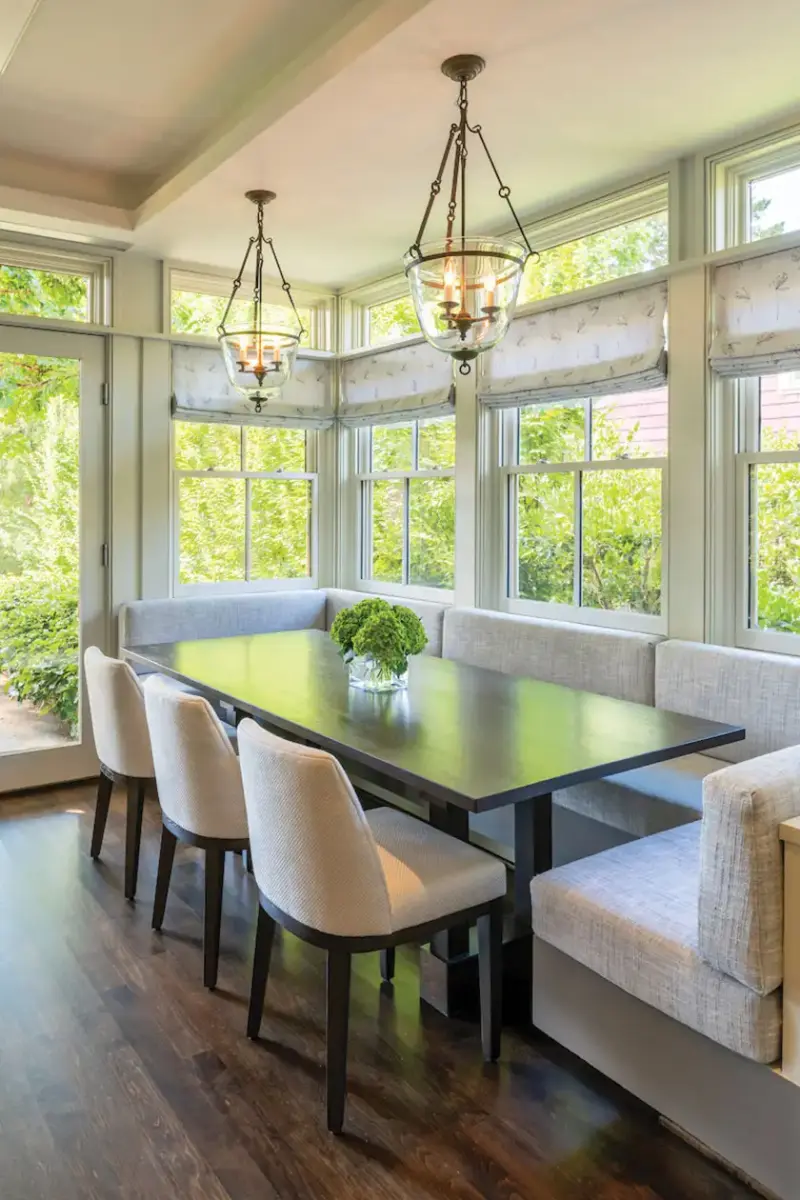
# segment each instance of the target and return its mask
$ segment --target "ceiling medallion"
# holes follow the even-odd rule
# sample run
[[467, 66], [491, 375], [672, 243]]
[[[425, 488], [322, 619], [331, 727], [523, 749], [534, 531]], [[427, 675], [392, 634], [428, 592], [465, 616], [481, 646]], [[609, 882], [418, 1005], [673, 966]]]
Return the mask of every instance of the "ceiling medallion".
[[[291, 287], [284, 276], [271, 237], [265, 237], [263, 228], [264, 206], [275, 199], [275, 192], [260, 189], [248, 191], [244, 195], [257, 207], [257, 232], [250, 237], [244, 258], [218, 329], [218, 335], [228, 375], [233, 386], [254, 401], [256, 413], [262, 412], [262, 403], [276, 396], [291, 377], [300, 340], [305, 331], [292, 296]], [[297, 320], [288, 327], [274, 320], [274, 306], [268, 305], [266, 318], [263, 311], [263, 267], [265, 246], [269, 248], [284, 291]], [[251, 252], [255, 246], [255, 272], [253, 298], [246, 314], [229, 319]]]
[[[405, 255], [404, 266], [419, 323], [427, 342], [460, 362], [460, 372], [469, 374], [471, 360], [503, 340], [515, 311], [522, 276], [527, 260], [535, 254], [510, 200], [510, 188], [503, 183], [479, 125], [469, 125], [467, 84], [483, 70], [486, 62], [477, 55], [462, 54], [446, 59], [441, 68], [445, 75], [459, 83], [459, 119], [451, 125], [444, 152], [415, 241]], [[498, 195], [506, 201], [522, 241], [467, 235], [466, 198], [467, 134], [477, 136], [499, 185]], [[423, 240], [435, 200], [439, 194], [452, 150], [454, 154], [444, 240], [427, 242]]]

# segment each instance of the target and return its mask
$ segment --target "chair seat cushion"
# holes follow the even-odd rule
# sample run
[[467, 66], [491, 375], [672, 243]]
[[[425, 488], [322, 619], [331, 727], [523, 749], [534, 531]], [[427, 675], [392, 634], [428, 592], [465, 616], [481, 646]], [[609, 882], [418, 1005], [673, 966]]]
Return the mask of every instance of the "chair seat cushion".
[[637, 998], [743, 1056], [766, 1063], [778, 1057], [781, 1025], [779, 991], [763, 997], [704, 962], [698, 953], [698, 912], [700, 845], [700, 825], [695, 823], [621, 846], [556, 869], [535, 878], [531, 884], [534, 934]]
[[365, 814], [376, 842], [388, 889], [393, 932], [440, 918], [452, 913], [485, 903], [506, 895], [506, 869], [500, 860], [399, 811], [389, 808], [379, 808]]
[[637, 837], [643, 837], [698, 820], [702, 814], [702, 786], [704, 778], [711, 773], [724, 768], [727, 764], [705, 754], [691, 754], [680, 758], [610, 776], [604, 779], [577, 785], [554, 793], [554, 802], [579, 814], [601, 822]]

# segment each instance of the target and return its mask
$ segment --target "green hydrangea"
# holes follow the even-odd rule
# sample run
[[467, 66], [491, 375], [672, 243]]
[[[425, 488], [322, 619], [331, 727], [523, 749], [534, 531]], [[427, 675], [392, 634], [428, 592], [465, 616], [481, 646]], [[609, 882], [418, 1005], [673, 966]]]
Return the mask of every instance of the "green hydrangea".
[[351, 654], [369, 656], [376, 662], [383, 676], [387, 677], [393, 673], [402, 674], [407, 670], [409, 656], [420, 653], [425, 647], [428, 639], [421, 621], [414, 612], [402, 605], [392, 606], [389, 602], [379, 598], [368, 598], [339, 613], [331, 626], [331, 636], [344, 657]]

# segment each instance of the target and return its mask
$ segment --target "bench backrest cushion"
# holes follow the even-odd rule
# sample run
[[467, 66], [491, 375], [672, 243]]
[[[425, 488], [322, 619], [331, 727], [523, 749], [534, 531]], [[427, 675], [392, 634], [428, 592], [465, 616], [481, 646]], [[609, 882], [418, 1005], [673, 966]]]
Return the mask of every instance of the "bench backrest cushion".
[[534, 618], [521, 617], [481, 610], [455, 608], [445, 614], [443, 656], [477, 666], [537, 679], [613, 697], [651, 705], [654, 701], [655, 636]]
[[160, 600], [136, 601], [123, 606], [120, 611], [120, 647], [154, 644], [192, 639], [201, 639], [312, 628], [325, 629], [326, 596], [324, 591], [316, 589], [213, 597], [179, 598]]
[[677, 640], [661, 642], [656, 651], [656, 706], [662, 709], [744, 726], [747, 734], [745, 740], [714, 748], [713, 757], [730, 762], [739, 762], [786, 747], [800, 744], [800, 660], [785, 656]]
[[764, 996], [781, 985], [783, 974], [783, 868], [779, 826], [784, 821], [800, 815], [800, 745], [718, 770], [704, 779], [700, 874], [698, 950], [707, 963]]
[[[432, 602], [408, 600], [401, 597], [383, 596], [390, 604], [401, 604], [415, 612], [420, 618], [425, 628], [429, 640], [424, 653], [433, 656], [442, 657], [442, 634], [443, 618], [447, 607]], [[326, 629], [330, 629], [334, 619], [343, 608], [348, 608], [366, 598], [371, 597], [371, 593], [329, 588], [327, 594]]]

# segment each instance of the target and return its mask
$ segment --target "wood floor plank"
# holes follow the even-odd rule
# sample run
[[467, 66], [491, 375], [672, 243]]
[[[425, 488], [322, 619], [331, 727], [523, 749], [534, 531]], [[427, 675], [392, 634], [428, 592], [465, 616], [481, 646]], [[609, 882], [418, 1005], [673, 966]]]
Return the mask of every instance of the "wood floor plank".
[[114, 793], [101, 860], [88, 858], [95, 788], [82, 786], [0, 800], [0, 1145], [15, 1149], [0, 1155], [1, 1200], [276, 1200], [695, 1200], [744, 1200], [754, 1194], [664, 1130], [651, 1113], [564, 1051], [526, 1031], [506, 1031], [500, 1064], [483, 1064], [477, 1025], [448, 1020], [419, 1003], [416, 951], [398, 952], [395, 984], [381, 984], [377, 954], [355, 958], [353, 973], [346, 1135], [336, 1140], [324, 1124], [325, 998], [324, 954], [281, 932], [276, 938], [260, 1041], [252, 1044], [244, 1035], [257, 901], [254, 881], [235, 857], [226, 869], [218, 991], [202, 987], [203, 860], [193, 850], [179, 847], [162, 934], [149, 928], [161, 821], [154, 801], [146, 804], [137, 902], [123, 899], [124, 797]]

